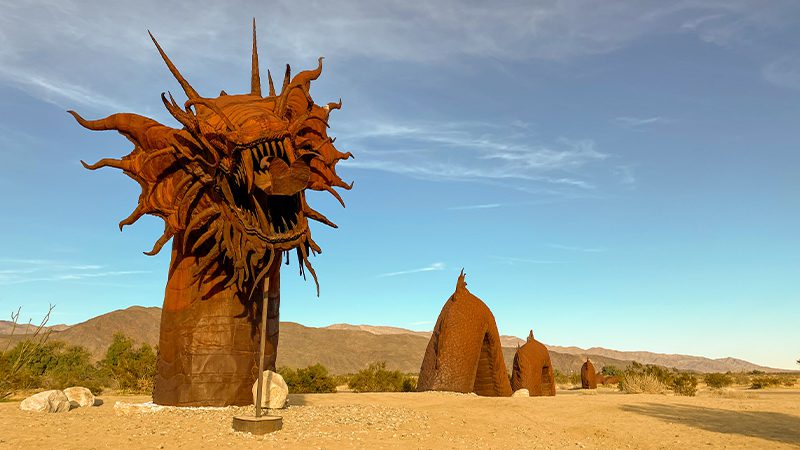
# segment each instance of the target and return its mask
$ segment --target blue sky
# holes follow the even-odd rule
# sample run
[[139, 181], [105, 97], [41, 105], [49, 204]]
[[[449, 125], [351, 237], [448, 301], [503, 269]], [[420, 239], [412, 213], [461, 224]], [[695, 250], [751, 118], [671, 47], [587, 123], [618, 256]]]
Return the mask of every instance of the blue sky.
[[322, 77], [311, 86], [318, 105], [343, 98], [344, 108], [333, 115], [330, 130], [340, 150], [354, 152], [356, 159], [340, 163], [337, 172], [356, 186], [344, 195], [346, 210], [326, 194], [311, 194], [309, 203], [339, 225], [339, 229], [312, 228], [324, 253], [312, 261], [319, 275], [321, 295], [290, 266], [282, 272], [282, 319], [316, 327], [341, 322], [430, 329], [463, 266], [470, 290], [490, 305], [502, 334], [525, 335], [530, 327], [544, 343], [741, 358], [774, 367], [795, 368], [800, 338], [800, 196], [800, 4], [792, 1], [580, 1], [458, 2], [355, 1], [187, 2], [74, 2], [68, 1], [0, 2], [0, 206], [0, 314], [23, 306], [23, 316], [39, 319], [50, 303], [57, 304], [52, 323], [74, 323], [129, 305], [161, 306], [170, 251], [151, 257], [142, 255], [162, 233], [161, 219], [146, 217], [120, 234], [116, 224], [134, 208], [140, 188], [113, 168], [89, 173], [78, 162], [128, 154], [131, 144], [116, 133], [88, 132], [64, 112], [73, 108], [89, 119], [120, 112], [135, 112], [175, 126], [158, 97], [162, 91], [181, 92], [146, 35], [149, 28], [188, 80], [203, 95], [249, 90], [250, 19], [257, 18], [261, 67], [279, 73], [287, 62], [296, 71], [314, 67], [318, 55], [326, 56]]

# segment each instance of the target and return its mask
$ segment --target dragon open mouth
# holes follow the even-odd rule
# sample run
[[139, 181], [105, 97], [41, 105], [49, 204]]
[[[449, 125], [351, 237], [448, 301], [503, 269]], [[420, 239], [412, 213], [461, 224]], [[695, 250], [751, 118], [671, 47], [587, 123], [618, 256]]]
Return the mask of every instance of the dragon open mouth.
[[310, 169], [305, 162], [294, 159], [288, 139], [263, 139], [237, 148], [241, 163], [235, 177], [233, 197], [234, 203], [238, 207], [246, 225], [256, 231], [272, 244], [294, 244], [307, 232], [307, 221], [303, 214], [304, 199], [302, 191], [306, 186]]

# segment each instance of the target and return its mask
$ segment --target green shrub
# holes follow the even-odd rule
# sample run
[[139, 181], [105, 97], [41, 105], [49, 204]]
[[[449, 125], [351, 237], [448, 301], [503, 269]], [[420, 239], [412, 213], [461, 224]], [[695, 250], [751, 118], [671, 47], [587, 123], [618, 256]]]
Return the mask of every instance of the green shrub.
[[765, 375], [763, 376], [753, 377], [751, 380], [751, 389], [761, 389], [773, 386], [777, 386], [781, 384], [780, 378], [776, 376], [769, 376]]
[[283, 377], [291, 393], [327, 393], [336, 392], [337, 381], [333, 377], [329, 376], [326, 368], [320, 364], [316, 364], [303, 369], [293, 369], [286, 367], [282, 367], [278, 369], [278, 373]]
[[416, 389], [416, 380], [403, 374], [399, 370], [392, 371], [386, 370], [386, 362], [377, 362], [371, 364], [365, 369], [358, 372], [352, 376], [348, 382], [349, 387], [356, 392], [408, 392]]
[[138, 348], [135, 348], [132, 340], [121, 333], [116, 333], [106, 352], [105, 358], [98, 363], [101, 370], [110, 378], [117, 389], [133, 393], [151, 393], [156, 370], [156, 354], [151, 346], [145, 343]]
[[624, 375], [624, 371], [621, 369], [615, 366], [611, 365], [605, 365], [601, 370], [602, 375], [606, 377], [610, 377], [614, 376], [616, 377], [620, 377]]
[[[63, 342], [56, 341], [39, 344], [28, 341], [18, 342], [14, 348], [4, 353], [1, 358], [0, 367], [8, 367], [14, 361], [24, 359], [24, 364], [13, 374], [8, 374], [8, 380], [15, 390], [40, 388], [51, 389], [62, 389], [72, 386], [80, 385], [88, 388], [95, 393], [100, 393], [106, 381], [100, 372], [91, 362], [91, 355], [84, 347], [69, 345]], [[6, 373], [8, 369], [0, 369], [0, 373]]]
[[698, 379], [693, 375], [688, 373], [683, 373], [673, 378], [670, 387], [676, 394], [684, 396], [696, 396]]
[[569, 384], [569, 377], [557, 369], [554, 369], [554, 380], [557, 385], [562, 385]]
[[733, 384], [734, 380], [730, 374], [716, 373], [709, 373], [704, 376], [704, 382], [708, 387], [717, 389], [727, 387]]

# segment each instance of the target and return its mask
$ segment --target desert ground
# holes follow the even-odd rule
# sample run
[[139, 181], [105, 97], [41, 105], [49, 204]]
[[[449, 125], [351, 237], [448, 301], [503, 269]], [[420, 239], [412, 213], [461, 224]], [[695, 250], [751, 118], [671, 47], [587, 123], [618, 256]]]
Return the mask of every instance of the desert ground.
[[800, 446], [800, 389], [702, 391], [695, 397], [644, 394], [626, 395], [609, 388], [601, 388], [596, 391], [559, 390], [556, 397], [494, 398], [443, 392], [407, 393], [378, 393], [292, 394], [289, 408], [271, 411], [284, 417], [284, 429], [270, 435], [258, 436], [233, 432], [230, 424], [233, 415], [253, 413], [253, 407], [205, 408], [156, 408], [135, 406], [150, 401], [148, 396], [102, 396], [103, 404], [96, 407], [75, 409], [66, 413], [39, 413], [20, 411], [18, 401], [0, 403], [0, 448], [156, 448], [264, 448], [265, 444], [288, 448], [698, 448], [795, 448]]

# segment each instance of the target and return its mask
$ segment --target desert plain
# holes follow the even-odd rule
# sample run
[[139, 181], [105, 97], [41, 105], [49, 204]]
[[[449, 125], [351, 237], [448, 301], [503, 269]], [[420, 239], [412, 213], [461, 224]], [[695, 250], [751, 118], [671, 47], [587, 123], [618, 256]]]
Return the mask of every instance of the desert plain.
[[757, 391], [741, 388], [716, 391], [702, 388], [695, 397], [651, 394], [623, 394], [612, 388], [602, 387], [596, 390], [560, 389], [555, 397], [493, 398], [447, 392], [290, 394], [288, 408], [269, 412], [283, 416], [283, 429], [270, 435], [257, 436], [231, 431], [231, 420], [234, 415], [253, 413], [253, 407], [201, 408], [142, 407], [152, 399], [148, 396], [114, 395], [101, 396], [102, 405], [88, 408], [78, 408], [65, 413], [36, 413], [19, 410], [19, 399], [0, 403], [0, 448], [73, 448], [90, 449], [113, 448], [191, 449], [198, 448], [631, 448], [800, 448], [800, 388], [780, 388]]

